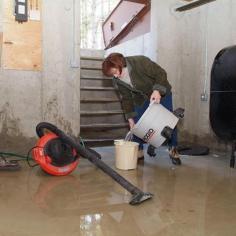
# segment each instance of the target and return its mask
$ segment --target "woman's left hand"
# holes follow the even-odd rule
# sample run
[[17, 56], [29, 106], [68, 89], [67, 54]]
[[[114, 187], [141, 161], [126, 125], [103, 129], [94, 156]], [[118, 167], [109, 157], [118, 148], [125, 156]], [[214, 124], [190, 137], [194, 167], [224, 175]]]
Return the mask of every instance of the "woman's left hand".
[[154, 90], [150, 98], [150, 102], [154, 101], [156, 103], [160, 103], [161, 97], [161, 95], [159, 91], [158, 90]]

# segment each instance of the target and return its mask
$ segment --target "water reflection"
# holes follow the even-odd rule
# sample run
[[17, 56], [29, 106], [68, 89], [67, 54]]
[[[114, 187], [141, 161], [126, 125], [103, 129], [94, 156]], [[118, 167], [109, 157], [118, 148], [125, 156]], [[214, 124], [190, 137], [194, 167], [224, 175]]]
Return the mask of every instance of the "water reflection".
[[[163, 213], [159, 197], [156, 195], [154, 199], [139, 206], [132, 207], [128, 203], [132, 195], [98, 169], [91, 168], [85, 172], [81, 171], [79, 175], [73, 175], [62, 177], [47, 176], [42, 174], [33, 176], [31, 180], [33, 182], [31, 192], [33, 202], [43, 213], [50, 217], [56, 218], [60, 218], [67, 221], [77, 221], [77, 225], [75, 231], [87, 236], [98, 235], [154, 235], [161, 231], [173, 222], [169, 215]], [[136, 171], [125, 172], [121, 171], [123, 176], [143, 190], [151, 189], [156, 184], [153, 180], [153, 174], [155, 177], [155, 171], [152, 171], [147, 164], [148, 170], [144, 171], [144, 166], [139, 167]]]
[[101, 221], [103, 216], [102, 212], [101, 214], [95, 213], [97, 214], [82, 215], [80, 218], [80, 229], [82, 233], [88, 232], [87, 233], [86, 235], [95, 235], [93, 234], [94, 232], [98, 233], [98, 231], [101, 231]]

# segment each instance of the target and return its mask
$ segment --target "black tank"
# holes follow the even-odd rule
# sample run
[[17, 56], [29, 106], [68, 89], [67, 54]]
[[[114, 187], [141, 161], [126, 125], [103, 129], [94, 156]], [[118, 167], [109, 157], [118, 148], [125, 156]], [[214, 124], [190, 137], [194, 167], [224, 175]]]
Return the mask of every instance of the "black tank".
[[210, 106], [210, 122], [213, 130], [217, 136], [223, 139], [228, 141], [232, 140], [236, 140], [236, 46], [232, 46], [223, 49], [218, 53], [215, 59], [213, 64], [211, 73]]
[[232, 46], [223, 49], [217, 54], [213, 64], [211, 73], [210, 106], [210, 122], [213, 130], [217, 136], [224, 140], [228, 141], [232, 141], [232, 149], [230, 162], [230, 166], [234, 167], [235, 163], [236, 153], [236, 46]]

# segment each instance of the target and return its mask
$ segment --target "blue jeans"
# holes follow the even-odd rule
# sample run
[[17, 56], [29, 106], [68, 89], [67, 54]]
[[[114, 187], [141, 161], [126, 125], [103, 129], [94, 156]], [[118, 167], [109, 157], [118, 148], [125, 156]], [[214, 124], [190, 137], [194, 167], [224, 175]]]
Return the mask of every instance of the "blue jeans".
[[[134, 121], [136, 124], [148, 107], [150, 103], [149, 101], [145, 101], [144, 105], [142, 106], [135, 106], [135, 111], [137, 114], [137, 115], [135, 118], [134, 116]], [[172, 94], [166, 96], [161, 99], [160, 104], [161, 104], [170, 111], [173, 111], [172, 96]], [[169, 143], [170, 146], [172, 147], [176, 147], [177, 145], [177, 129], [176, 127], [173, 131], [171, 139]], [[141, 139], [138, 137], [134, 135], [132, 141], [140, 143], [139, 144], [139, 149], [143, 149], [143, 145], [145, 142]]]

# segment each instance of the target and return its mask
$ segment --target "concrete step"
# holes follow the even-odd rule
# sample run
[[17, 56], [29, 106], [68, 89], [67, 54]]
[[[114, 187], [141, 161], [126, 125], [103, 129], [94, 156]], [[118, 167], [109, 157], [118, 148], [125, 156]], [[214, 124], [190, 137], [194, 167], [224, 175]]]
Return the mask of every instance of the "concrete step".
[[120, 100], [117, 96], [117, 98], [100, 98], [96, 99], [92, 98], [85, 98], [80, 100], [81, 103], [111, 103], [120, 102]]
[[85, 111], [81, 111], [80, 115], [81, 114], [83, 116], [92, 115], [96, 116], [103, 115], [113, 115], [120, 114], [124, 114], [123, 110], [102, 110], [94, 111], [89, 110]]
[[80, 118], [80, 123], [81, 125], [85, 124], [98, 123], [121, 123], [126, 122], [124, 115], [125, 114], [110, 114], [106, 115], [102, 114], [104, 115], [81, 115]]
[[87, 49], [81, 49], [80, 52], [80, 56], [83, 57], [88, 57], [92, 58], [90, 57], [100, 58], [104, 58], [105, 52], [104, 50]]
[[81, 68], [80, 75], [82, 78], [89, 77], [91, 78], [102, 77], [104, 76], [102, 72], [102, 70], [98, 69], [97, 69]]
[[80, 126], [81, 130], [86, 129], [86, 130], [91, 129], [112, 129], [119, 128], [128, 127], [128, 123], [115, 123], [117, 124], [111, 123], [106, 123], [98, 124], [100, 123], [95, 123], [93, 124], [85, 124]]
[[100, 67], [89, 66], [85, 65], [86, 66], [81, 66], [81, 70], [88, 70], [95, 71], [93, 70], [97, 71], [101, 71], [103, 69]]
[[84, 57], [80, 58], [80, 66], [81, 68], [85, 68], [102, 69], [102, 63], [103, 59], [101, 58], [95, 58]]
[[87, 61], [100, 61], [100, 62], [104, 60], [104, 57], [92, 56], [82, 56], [81, 55], [80, 60]]
[[90, 79], [81, 78], [80, 82], [80, 86], [83, 87], [88, 86], [103, 87], [113, 87], [113, 84], [112, 79], [103, 79], [105, 78], [98, 79], [88, 78]]
[[125, 138], [125, 137], [129, 130], [128, 127], [123, 127], [125, 128], [107, 129], [93, 129], [81, 130], [80, 135], [83, 139], [103, 139], [116, 139], [117, 137], [121, 137]]
[[93, 86], [83, 86], [79, 89], [84, 90], [91, 90], [89, 91], [96, 90], [100, 90], [104, 91], [109, 90], [115, 90], [115, 88], [114, 87], [110, 87], [100, 86], [99, 87]]
[[119, 100], [115, 101], [114, 103], [114, 101], [110, 102], [104, 101], [106, 102], [97, 102], [99, 101], [93, 102], [88, 102], [90, 103], [85, 102], [81, 102], [80, 105], [80, 109], [83, 110], [90, 110], [94, 111], [101, 110], [122, 110], [122, 108], [121, 104]]
[[112, 77], [108, 77], [103, 75], [104, 76], [95, 76], [93, 77], [85, 75], [86, 76], [80, 76], [80, 79], [91, 80], [112, 80]]
[[80, 99], [82, 100], [90, 98], [93, 99], [97, 99], [104, 98], [108, 99], [108, 98], [112, 99], [116, 99], [119, 98], [118, 93], [114, 90], [106, 90], [104, 93], [104, 90], [98, 90], [94, 91], [88, 90], [81, 90]]
[[114, 145], [114, 140], [117, 139], [122, 139], [122, 137], [118, 137], [114, 138], [104, 138], [106, 139], [99, 138], [83, 139], [83, 141], [87, 147], [99, 147], [110, 146]]

